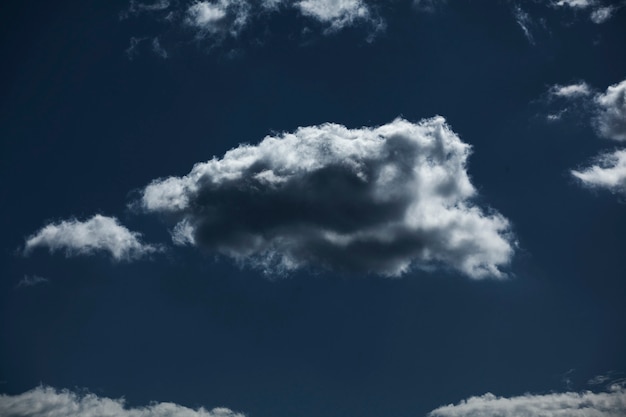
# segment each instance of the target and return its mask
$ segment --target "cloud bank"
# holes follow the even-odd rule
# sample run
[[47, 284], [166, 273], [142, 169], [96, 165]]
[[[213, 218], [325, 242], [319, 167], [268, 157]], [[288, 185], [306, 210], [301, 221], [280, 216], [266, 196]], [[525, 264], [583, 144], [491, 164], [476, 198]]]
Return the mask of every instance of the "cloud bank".
[[143, 189], [136, 205], [146, 212], [159, 213], [173, 223], [172, 236], [175, 243], [195, 245], [270, 272], [285, 272], [309, 266], [341, 271], [398, 276], [415, 267], [444, 266], [455, 269], [473, 278], [504, 277], [501, 267], [508, 264], [514, 252], [509, 222], [496, 211], [480, 209], [472, 201], [476, 191], [467, 174], [466, 163], [471, 149], [450, 128], [441, 116], [414, 124], [400, 118], [380, 127], [352, 129], [333, 123], [299, 128], [294, 132], [264, 138], [258, 145], [242, 145], [227, 152], [223, 157], [196, 164], [187, 176], [157, 179]]
[[626, 413], [626, 391], [623, 386], [615, 385], [607, 392], [601, 392], [597, 393], [586, 391], [579, 393], [575, 392], [555, 393], [540, 395], [525, 394], [521, 396], [508, 398], [496, 396], [490, 393], [470, 398], [455, 405], [448, 405], [437, 408], [429, 413], [428, 417], [554, 417], [558, 416], [579, 417], [623, 417]]
[[7, 417], [89, 417], [97, 416], [102, 417], [244, 417], [244, 414], [238, 413], [226, 408], [215, 408], [211, 410], [201, 408], [194, 410], [171, 402], [152, 403], [148, 406], [132, 408], [127, 408], [123, 399], [112, 399], [91, 394], [82, 395], [66, 390], [58, 390], [54, 388], [40, 386], [24, 393], [17, 395], [0, 394], [0, 415]]
[[24, 254], [28, 255], [36, 248], [41, 247], [48, 248], [50, 252], [63, 251], [66, 256], [88, 255], [98, 252], [105, 252], [115, 261], [126, 261], [136, 259], [156, 252], [160, 250], [158, 246], [142, 243], [140, 233], [130, 231], [118, 222], [117, 218], [103, 216], [98, 214], [85, 221], [81, 221], [74, 219], [48, 224], [26, 239], [24, 250]]

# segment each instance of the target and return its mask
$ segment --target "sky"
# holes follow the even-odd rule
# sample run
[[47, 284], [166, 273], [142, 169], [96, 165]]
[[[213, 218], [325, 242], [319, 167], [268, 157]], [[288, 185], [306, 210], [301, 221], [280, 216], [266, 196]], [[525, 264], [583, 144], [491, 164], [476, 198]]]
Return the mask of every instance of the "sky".
[[626, 2], [603, 0], [265, 0], [70, 0], [63, 2], [4, 1], [0, 7], [0, 44], [4, 59], [0, 69], [0, 269], [0, 416], [241, 417], [336, 417], [625, 416], [626, 407]]

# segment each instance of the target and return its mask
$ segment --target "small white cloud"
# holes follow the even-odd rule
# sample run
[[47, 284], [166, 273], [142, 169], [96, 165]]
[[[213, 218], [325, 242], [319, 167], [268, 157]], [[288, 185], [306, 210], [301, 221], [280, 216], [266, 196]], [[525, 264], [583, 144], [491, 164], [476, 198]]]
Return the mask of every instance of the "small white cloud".
[[626, 391], [622, 385], [613, 385], [608, 392], [601, 392], [595, 393], [590, 391], [555, 393], [534, 395], [530, 394], [514, 397], [499, 397], [490, 393], [466, 399], [455, 405], [451, 404], [440, 407], [430, 412], [428, 417], [518, 417], [522, 416], [535, 417], [554, 417], [558, 416], [577, 417], [622, 417], [626, 415]]
[[619, 141], [626, 141], [626, 79], [619, 83], [612, 85], [607, 88], [606, 92], [596, 95], [595, 100], [598, 114], [595, 119], [595, 124], [600, 135], [607, 138]]
[[525, 37], [526, 37], [530, 44], [534, 45], [534, 39], [530, 30], [530, 26], [532, 25], [532, 21], [529, 14], [522, 10], [518, 4], [513, 11], [516, 21], [524, 33]]
[[548, 94], [553, 97], [566, 98], [566, 99], [573, 98], [585, 97], [591, 95], [592, 91], [588, 84], [584, 82], [579, 82], [579, 83], [567, 85], [555, 85], [550, 88]]
[[605, 22], [611, 18], [618, 7], [612, 6], [603, 6], [605, 7], [600, 7], [596, 9], [591, 13], [590, 18], [593, 22], [597, 24], [601, 24]]
[[602, 154], [596, 158], [591, 165], [581, 170], [572, 170], [571, 174], [575, 177], [580, 180], [582, 184], [590, 188], [606, 189], [614, 193], [626, 196], [626, 150], [618, 150], [613, 152]]
[[508, 221], [495, 211], [482, 209], [471, 203], [476, 193], [465, 168], [471, 149], [449, 127], [441, 116], [415, 123], [400, 119], [379, 127], [352, 129], [336, 124], [305, 127], [274, 137], [267, 137], [257, 145], [242, 145], [227, 152], [223, 157], [196, 164], [189, 175], [156, 180], [144, 189], [138, 205], [148, 212], [163, 213], [176, 224], [171, 235], [176, 244], [193, 244], [270, 271], [287, 271], [308, 266], [317, 266], [335, 270], [398, 276], [415, 267], [442, 265], [455, 269], [473, 278], [505, 276], [501, 269], [511, 260], [514, 245]]
[[551, 3], [555, 6], [561, 7], [565, 6], [573, 8], [583, 9], [591, 6], [597, 3], [596, 2], [595, 0], [556, 0], [558, 1], [554, 1]]
[[90, 393], [83, 395], [67, 390], [60, 390], [50, 387], [40, 386], [24, 393], [15, 395], [0, 394], [0, 415], [7, 417], [88, 417], [101, 416], [130, 417], [245, 417], [245, 415], [226, 408], [216, 408], [209, 410], [202, 407], [195, 409], [169, 402], [155, 402], [147, 406], [128, 408], [123, 399], [111, 399]]
[[170, 6], [169, 0], [157, 0], [151, 3], [145, 3], [135, 0], [130, 0], [129, 7], [124, 11], [120, 13], [120, 19], [127, 19], [130, 15], [134, 15], [146, 12], [156, 12], [163, 11], [167, 10]]
[[47, 278], [35, 275], [24, 275], [24, 277], [17, 283], [16, 287], [30, 287], [45, 283], [50, 281]]
[[26, 239], [24, 254], [28, 255], [34, 249], [40, 247], [48, 248], [50, 252], [62, 251], [68, 256], [87, 255], [99, 252], [108, 253], [115, 261], [131, 260], [160, 251], [158, 246], [142, 243], [140, 234], [129, 230], [120, 224], [116, 218], [103, 216], [98, 214], [85, 221], [81, 221], [74, 219], [48, 224]]
[[194, 3], [187, 8], [185, 22], [189, 25], [197, 29], [200, 38], [209, 34], [213, 35], [220, 34], [220, 35], [229, 34], [232, 36], [238, 36], [241, 31], [248, 23], [250, 16], [250, 3], [246, 0], [217, 0], [213, 1], [199, 1]]
[[358, 22], [370, 22], [374, 21], [371, 10], [362, 0], [302, 0], [293, 4], [304, 16], [314, 18], [320, 22], [328, 25], [330, 31], [336, 31], [352, 25]]

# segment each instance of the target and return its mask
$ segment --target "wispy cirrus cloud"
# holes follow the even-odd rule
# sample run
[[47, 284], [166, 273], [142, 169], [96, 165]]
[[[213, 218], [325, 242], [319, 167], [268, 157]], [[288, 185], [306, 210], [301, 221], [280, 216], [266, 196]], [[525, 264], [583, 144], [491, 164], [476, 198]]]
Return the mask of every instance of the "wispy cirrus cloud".
[[28, 287], [32, 287], [35, 286], [49, 282], [49, 279], [36, 275], [24, 275], [22, 279], [16, 284], [16, 288]]
[[540, 394], [526, 394], [514, 397], [499, 397], [490, 393], [479, 396], [471, 397], [456, 404], [444, 405], [430, 412], [428, 417], [517, 417], [521, 416], [546, 417], [566, 416], [571, 417], [621, 417], [626, 415], [626, 391], [623, 385], [615, 384], [606, 392], [593, 392], [589, 391]]
[[106, 217], [98, 214], [84, 221], [73, 219], [48, 224], [27, 238], [24, 247], [24, 254], [28, 255], [37, 248], [46, 248], [51, 252], [61, 251], [67, 256], [90, 255], [96, 253], [107, 253], [114, 261], [130, 261], [162, 250], [159, 246], [143, 243], [139, 233], [130, 231], [125, 227], [114, 217]]
[[81, 394], [68, 390], [44, 386], [40, 386], [21, 394], [15, 395], [0, 394], [0, 415], [7, 417], [83, 417], [104, 416], [127, 417], [245, 417], [245, 415], [222, 407], [209, 410], [202, 407], [194, 409], [170, 402], [157, 402], [141, 407], [127, 407], [123, 399], [114, 399], [98, 396], [92, 393]]
[[612, 152], [603, 153], [596, 157], [588, 166], [575, 170], [571, 170], [571, 174], [585, 186], [594, 189], [604, 189], [619, 195], [626, 196], [626, 150], [617, 150]]
[[242, 145], [227, 152], [223, 157], [196, 164], [189, 175], [156, 180], [143, 189], [140, 200], [136, 204], [145, 212], [162, 214], [173, 223], [172, 236], [175, 243], [195, 245], [271, 272], [293, 270], [304, 267], [316, 266], [332, 270], [398, 276], [415, 267], [440, 266], [455, 269], [473, 278], [503, 277], [502, 268], [510, 261], [514, 251], [514, 244], [508, 220], [494, 210], [482, 209], [472, 202], [477, 193], [465, 169], [471, 148], [453, 132], [441, 116], [415, 123], [399, 119], [383, 126], [349, 129], [337, 123], [298, 128], [295, 132], [266, 137], [258, 145]]

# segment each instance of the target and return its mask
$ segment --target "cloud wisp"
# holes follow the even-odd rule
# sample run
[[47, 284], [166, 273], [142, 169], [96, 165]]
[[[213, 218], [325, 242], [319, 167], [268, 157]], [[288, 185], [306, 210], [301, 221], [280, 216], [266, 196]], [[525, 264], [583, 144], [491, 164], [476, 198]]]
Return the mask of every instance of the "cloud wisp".
[[144, 407], [126, 407], [124, 399], [112, 399], [98, 396], [92, 393], [80, 394], [67, 390], [58, 390], [54, 388], [45, 386], [40, 386], [29, 391], [16, 395], [0, 394], [0, 415], [7, 417], [65, 417], [69, 416], [76, 417], [108, 416], [123, 417], [245, 417], [245, 415], [226, 408], [216, 408], [209, 410], [202, 407], [195, 409], [169, 402], [156, 402]]
[[621, 417], [626, 415], [626, 391], [622, 385], [615, 384], [606, 392], [593, 392], [589, 391], [540, 394], [526, 394], [515, 397], [499, 397], [489, 393], [479, 396], [471, 397], [456, 404], [445, 405], [430, 412], [428, 417], [517, 417], [521, 416], [544, 417], [564, 416], [573, 417]]
[[501, 268], [509, 263], [515, 250], [508, 220], [493, 210], [484, 210], [473, 203], [476, 191], [467, 174], [466, 165], [471, 148], [453, 132], [441, 116], [412, 123], [399, 118], [383, 126], [352, 129], [333, 123], [299, 128], [295, 132], [266, 137], [258, 145], [242, 145], [227, 152], [223, 157], [196, 164], [188, 175], [155, 180], [141, 191], [141, 198], [134, 204], [145, 212], [162, 214], [173, 225], [172, 236], [175, 243], [195, 245], [270, 272], [285, 272], [312, 266], [338, 271], [398, 276], [415, 267], [443, 266], [457, 270], [473, 278], [504, 277]]
[[97, 214], [85, 221], [73, 219], [48, 224], [27, 238], [24, 247], [24, 254], [29, 255], [34, 249], [42, 247], [47, 248], [51, 252], [62, 251], [68, 257], [82, 255], [89, 255], [100, 252], [107, 253], [114, 261], [131, 261], [163, 250], [159, 246], [143, 243], [139, 233], [130, 231], [125, 227], [114, 217], [108, 217]]
[[49, 279], [40, 276], [34, 275], [24, 275], [24, 277], [16, 284], [16, 288], [28, 287], [32, 287], [35, 286], [49, 282]]
[[604, 153], [596, 157], [590, 165], [579, 170], [571, 170], [571, 174], [581, 182], [584, 186], [594, 189], [605, 189], [613, 193], [626, 197], [626, 150], [617, 150], [612, 152]]

